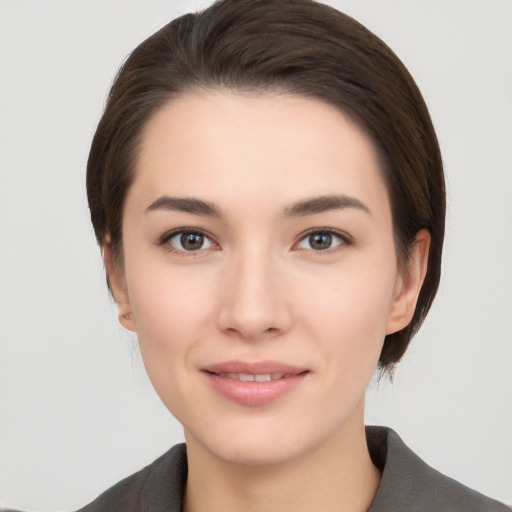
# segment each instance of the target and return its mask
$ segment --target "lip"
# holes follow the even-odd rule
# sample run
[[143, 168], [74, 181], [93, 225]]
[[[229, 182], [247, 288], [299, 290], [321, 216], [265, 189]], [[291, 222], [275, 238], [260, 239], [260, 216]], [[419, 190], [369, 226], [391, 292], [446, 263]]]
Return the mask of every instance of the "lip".
[[[309, 373], [307, 369], [275, 361], [244, 362], [236, 360], [223, 362], [207, 366], [201, 369], [213, 389], [224, 397], [238, 404], [253, 406], [265, 405], [295, 390], [304, 380]], [[269, 381], [241, 381], [227, 376], [227, 374], [263, 375], [282, 376]]]

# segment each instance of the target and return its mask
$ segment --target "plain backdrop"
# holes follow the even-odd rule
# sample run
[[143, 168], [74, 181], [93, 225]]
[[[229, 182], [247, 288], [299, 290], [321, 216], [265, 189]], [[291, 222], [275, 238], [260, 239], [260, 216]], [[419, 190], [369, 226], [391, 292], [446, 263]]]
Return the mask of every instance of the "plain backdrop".
[[[126, 54], [148, 35], [179, 14], [204, 6], [209, 2], [148, 0], [0, 0], [0, 503], [32, 511], [69, 510], [83, 505], [116, 481], [151, 461], [182, 438], [181, 426], [170, 416], [148, 384], [133, 338], [118, 325], [116, 312], [107, 294], [100, 256], [89, 221], [85, 195], [84, 174], [89, 145], [113, 76]], [[442, 286], [428, 321], [415, 339], [392, 384], [373, 385], [368, 394], [367, 423], [391, 425], [418, 454], [437, 469], [486, 494], [512, 504], [512, 2], [508, 0], [342, 0], [328, 2], [363, 22], [395, 50], [415, 77], [429, 105], [443, 151], [448, 187], [448, 218]]]

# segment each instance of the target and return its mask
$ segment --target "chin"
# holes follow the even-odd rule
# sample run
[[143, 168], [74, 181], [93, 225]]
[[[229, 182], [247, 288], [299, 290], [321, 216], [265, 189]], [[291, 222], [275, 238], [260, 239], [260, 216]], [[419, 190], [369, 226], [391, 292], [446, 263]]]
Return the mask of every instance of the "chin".
[[249, 443], [243, 443], [230, 441], [222, 445], [217, 443], [210, 452], [218, 458], [232, 464], [243, 465], [271, 465], [282, 464], [299, 456], [304, 448], [298, 444], [293, 446], [280, 440], [270, 440], [266, 439], [261, 442], [255, 440]]
[[[240, 424], [234, 430], [224, 423], [221, 428], [215, 428], [208, 431], [194, 434], [186, 431], [185, 435], [189, 449], [197, 449], [204, 450], [216, 458], [232, 464], [249, 465], [271, 465], [284, 463], [297, 458], [309, 450], [313, 448], [315, 436], [305, 428], [295, 430], [275, 422], [258, 422], [253, 418], [250, 423]], [[317, 436], [320, 444], [323, 436]]]

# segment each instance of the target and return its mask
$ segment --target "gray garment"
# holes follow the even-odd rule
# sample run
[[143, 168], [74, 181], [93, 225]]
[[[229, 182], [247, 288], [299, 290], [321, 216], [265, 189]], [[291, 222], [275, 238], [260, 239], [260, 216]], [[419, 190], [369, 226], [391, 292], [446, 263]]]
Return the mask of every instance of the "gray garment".
[[400, 511], [421, 512], [511, 512], [510, 508], [477, 492], [442, 474], [429, 466], [407, 447], [395, 431], [381, 427], [367, 427], [367, 440], [370, 454], [374, 463], [382, 472], [382, 478], [376, 495], [368, 512], [395, 512]]
[[[367, 427], [366, 431], [369, 450], [374, 463], [382, 472], [382, 480], [369, 512], [511, 512], [508, 507], [464, 486], [452, 479], [441, 474], [427, 465], [408, 448], [393, 430], [382, 427]], [[182, 503], [187, 474], [187, 465], [186, 448], [183, 443], [174, 447], [147, 467], [116, 484], [79, 512], [182, 512]]]

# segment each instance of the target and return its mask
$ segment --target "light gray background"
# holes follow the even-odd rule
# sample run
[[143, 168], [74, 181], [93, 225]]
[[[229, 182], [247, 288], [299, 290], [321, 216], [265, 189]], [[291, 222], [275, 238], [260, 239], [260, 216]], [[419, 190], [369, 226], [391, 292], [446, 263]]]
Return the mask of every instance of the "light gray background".
[[[136, 341], [118, 327], [115, 310], [107, 297], [101, 261], [88, 219], [83, 175], [89, 146], [111, 79], [124, 56], [140, 41], [175, 16], [208, 3], [196, 1], [130, 0], [0, 0], [0, 484], [0, 503], [36, 511], [65, 510], [83, 505], [112, 483], [149, 462], [182, 438], [181, 430], [150, 389], [137, 354], [131, 354]], [[368, 393], [367, 422], [393, 426], [411, 447], [429, 463], [475, 489], [512, 504], [512, 76], [512, 3], [508, 0], [342, 0], [328, 2], [356, 17], [386, 41], [407, 64], [427, 99], [439, 136], [446, 166], [449, 209], [443, 283], [432, 313], [396, 374], [395, 382]]]

